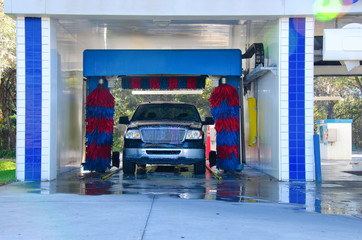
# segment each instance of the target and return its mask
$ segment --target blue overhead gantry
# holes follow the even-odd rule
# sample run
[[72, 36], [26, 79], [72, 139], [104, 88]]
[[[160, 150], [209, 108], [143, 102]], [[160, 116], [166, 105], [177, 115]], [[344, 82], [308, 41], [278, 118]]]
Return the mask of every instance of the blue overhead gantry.
[[241, 76], [242, 71], [241, 66], [241, 51], [237, 49], [228, 49], [222, 50], [217, 49], [213, 50], [85, 50], [83, 56], [84, 63], [83, 72], [85, 77], [91, 76], [136, 75], [155, 75], [159, 74], [176, 75], [206, 75], [229, 76]]
[[[241, 62], [242, 56], [240, 49], [196, 49], [194, 50], [187, 49], [183, 50], [85, 50], [83, 56], [83, 75], [87, 77], [90, 90], [94, 89], [97, 85], [99, 76], [122, 76], [122, 88], [127, 89], [200, 89], [205, 87], [205, 76], [212, 75], [226, 77], [229, 84], [237, 88], [242, 71]], [[154, 85], [154, 81], [159, 81], [155, 84]], [[155, 76], [159, 78], [154, 79]]]

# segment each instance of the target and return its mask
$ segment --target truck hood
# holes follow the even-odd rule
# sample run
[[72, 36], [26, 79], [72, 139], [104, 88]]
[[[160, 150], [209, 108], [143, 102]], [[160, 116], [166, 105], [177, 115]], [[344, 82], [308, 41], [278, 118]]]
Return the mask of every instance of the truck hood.
[[180, 127], [184, 127], [192, 129], [201, 129], [202, 125], [200, 122], [193, 122], [175, 121], [134, 121], [136, 122], [131, 122], [128, 127], [129, 128], [135, 128], [146, 127], [167, 126]]

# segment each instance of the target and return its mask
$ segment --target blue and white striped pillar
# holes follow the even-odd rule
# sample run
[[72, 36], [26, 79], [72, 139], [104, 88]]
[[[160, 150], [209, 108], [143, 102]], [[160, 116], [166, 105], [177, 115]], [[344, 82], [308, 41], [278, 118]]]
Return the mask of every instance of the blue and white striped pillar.
[[50, 72], [50, 18], [18, 17], [17, 21], [17, 118], [16, 175], [18, 180], [25, 181], [29, 181], [50, 180], [55, 178], [55, 170], [56, 161], [55, 157], [51, 158], [50, 153], [50, 115], [51, 111], [50, 106], [50, 93], [51, 87], [50, 83], [51, 79]]
[[313, 89], [314, 73], [313, 69], [314, 63], [314, 18], [283, 18], [279, 21], [280, 75], [280, 173], [280, 180], [293, 181], [314, 181], [313, 137]]

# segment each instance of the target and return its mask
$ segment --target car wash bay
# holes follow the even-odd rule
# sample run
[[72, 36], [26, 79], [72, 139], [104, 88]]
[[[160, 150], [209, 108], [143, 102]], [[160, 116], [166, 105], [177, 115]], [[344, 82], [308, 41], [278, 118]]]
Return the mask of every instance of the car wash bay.
[[[300, 166], [306, 158], [306, 167], [294, 168], [290, 176], [289, 165], [288, 155], [287, 133], [282, 133], [288, 125], [284, 116], [278, 114], [286, 100], [283, 96], [287, 93], [288, 87], [281, 88], [284, 71], [278, 72], [279, 56], [278, 46], [284, 44], [281, 37], [288, 39], [295, 36], [295, 25], [308, 32], [312, 31], [313, 19], [284, 19], [274, 18], [259, 21], [223, 20], [214, 21], [202, 20], [177, 20], [168, 22], [168, 26], [161, 26], [158, 21], [137, 20], [131, 21], [99, 20], [72, 18], [67, 18], [56, 21], [51, 18], [24, 18], [18, 20], [19, 34], [22, 27], [30, 30], [24, 41], [24, 46], [35, 43], [29, 40], [40, 35], [44, 41], [40, 49], [42, 54], [49, 57], [42, 65], [42, 72], [34, 71], [34, 78], [42, 76], [44, 94], [38, 94], [39, 85], [27, 80], [29, 87], [34, 84], [35, 97], [42, 96], [42, 112], [33, 112], [45, 118], [41, 123], [41, 135], [32, 133], [38, 131], [39, 123], [32, 129], [31, 133], [23, 132], [28, 141], [24, 141], [24, 151], [34, 156], [18, 154], [17, 164], [24, 167], [17, 167], [17, 175], [19, 180], [47, 180], [54, 179], [59, 175], [74, 169], [78, 170], [85, 157], [84, 121], [85, 117], [84, 102], [87, 86], [91, 86], [92, 77], [96, 79], [100, 76], [117, 76], [154, 75], [161, 74], [189, 76], [226, 76], [228, 83], [238, 88], [242, 67], [252, 73], [257, 61], [249, 61], [241, 59], [241, 51], [232, 49], [244, 49], [246, 45], [261, 42], [266, 50], [264, 66], [268, 66], [257, 79], [257, 87], [251, 85], [245, 98], [256, 97], [258, 106], [258, 125], [260, 140], [258, 145], [246, 148], [246, 162], [279, 180], [299, 179], [304, 180], [313, 180], [311, 141], [311, 134], [298, 151], [305, 151], [307, 157], [303, 159], [303, 154], [292, 157], [293, 161], [301, 160]], [[245, 113], [245, 132], [247, 135], [250, 123]], [[310, 131], [312, 124], [310, 116], [305, 127]], [[308, 108], [300, 111], [312, 110], [309, 97], [306, 101]], [[162, 59], [162, 53], [173, 52], [166, 58]], [[288, 53], [283, 53], [291, 62], [296, 61], [288, 58]], [[279, 31], [285, 32], [282, 37], [278, 35]], [[28, 60], [34, 55], [30, 54], [26, 56]], [[37, 145], [26, 145], [35, 141]], [[41, 155], [41, 164], [38, 163], [39, 155]], [[84, 80], [84, 76], [89, 78], [89, 82]], [[148, 52], [147, 58], [142, 55]], [[242, 109], [247, 109], [246, 103]], [[111, 49], [125, 49], [124, 51]], [[289, 110], [284, 108], [283, 113]]]
[[[147, 172], [140, 168], [134, 176], [130, 175], [125, 175], [121, 172], [115, 174], [107, 179], [101, 180], [106, 174], [93, 174], [86, 172], [59, 175], [55, 183], [41, 190], [60, 193], [74, 193], [88, 195], [119, 194], [138, 194], [164, 196], [187, 199], [204, 199], [237, 202], [282, 202], [295, 204], [310, 211], [333, 213], [356, 214], [359, 210], [352, 205], [357, 202], [359, 185], [352, 195], [339, 194], [340, 201], [348, 204], [334, 204], [330, 198], [330, 194], [343, 186], [343, 183], [336, 182], [325, 188], [319, 187], [314, 183], [280, 182], [268, 175], [248, 166], [239, 174], [228, 174], [222, 175], [223, 179], [218, 180], [208, 171], [205, 176], [195, 176], [187, 167], [179, 166], [175, 168], [171, 167], [147, 168]], [[85, 52], [85, 57], [89, 55], [89, 59], [85, 61], [84, 73], [90, 81], [94, 81], [93, 86], [97, 84], [99, 76], [116, 75], [122, 75], [123, 87], [129, 89], [142, 89], [146, 92], [150, 87], [150, 78], [157, 78], [161, 71], [170, 75], [175, 74], [178, 83], [185, 79], [185, 84], [178, 84], [181, 88], [187, 88], [187, 75], [181, 76], [185, 72], [202, 83], [204, 82], [203, 75], [208, 75], [207, 71], [213, 71], [211, 75], [232, 75], [238, 73], [239, 64], [234, 65], [237, 70], [233, 74], [222, 72], [223, 66], [228, 69], [240, 60], [227, 62], [234, 57], [238, 58], [241, 56], [239, 51], [231, 50], [191, 50], [187, 51], [147, 50], [126, 51], [120, 50], [90, 50]], [[178, 69], [160, 69], [160, 65], [142, 68], [138, 66], [145, 66], [150, 62], [147, 56], [151, 56], [155, 62], [170, 62], [163, 58], [180, 59], [171, 61]], [[109, 74], [105, 72], [99, 73], [92, 72], [93, 69], [104, 69], [116, 62], [115, 70]], [[199, 54], [203, 55], [199, 59], [212, 59], [216, 58], [220, 60], [220, 64], [214, 61], [208, 62], [203, 60], [198, 63], [196, 58], [187, 54]], [[167, 90], [170, 85], [170, 79], [175, 77], [163, 77], [165, 82], [160, 89]], [[123, 61], [115, 61], [115, 59], [129, 59], [127, 67], [118, 65]], [[182, 55], [187, 59], [193, 59], [188, 67], [178, 54]], [[128, 71], [142, 77], [131, 77]], [[147, 71], [153, 71], [151, 77], [147, 76]], [[194, 88], [198, 88], [203, 84], [197, 83]], [[146, 72], [131, 72], [140, 69]], [[119, 69], [128, 69], [121, 73]], [[202, 66], [194, 67], [201, 62]], [[203, 66], [211, 69], [203, 70]], [[179, 66], [185, 66], [181, 71]], [[344, 191], [351, 191], [347, 187]], [[215, 53], [219, 56], [210, 56]], [[141, 56], [142, 60], [136, 61]], [[157, 57], [162, 59], [156, 61]]]
[[[19, 145], [17, 176], [19, 180], [54, 179], [59, 174], [79, 167], [85, 156], [84, 121], [84, 103], [87, 82], [83, 80], [83, 76], [109, 76], [118, 75], [117, 71], [106, 73], [107, 68], [92, 70], [100, 73], [89, 74], [83, 67], [87, 60], [83, 60], [83, 55], [88, 53], [87, 49], [104, 49], [108, 56], [99, 56], [113, 69], [127, 59], [118, 62], [112, 59], [113, 49], [146, 49], [150, 50], [163, 49], [199, 49], [203, 50], [218, 49], [222, 51], [233, 49], [243, 49], [248, 45], [259, 42], [263, 43], [267, 69], [262, 69], [263, 75], [257, 74], [257, 84], [252, 83], [244, 98], [255, 97], [257, 100], [259, 137], [258, 146], [246, 147], [246, 161], [279, 180], [313, 180], [312, 134], [313, 124], [310, 115], [313, 106], [310, 92], [306, 95], [306, 109], [301, 108], [292, 119], [301, 118], [299, 123], [293, 122], [293, 127], [300, 123], [299, 129], [301, 136], [307, 129], [308, 137], [298, 150], [295, 146], [288, 146], [289, 137], [286, 130], [291, 123], [286, 122], [288, 110], [288, 101], [285, 97], [288, 93], [288, 87], [280, 81], [286, 78], [284, 70], [280, 72], [276, 66], [283, 61], [279, 57], [279, 48], [284, 42], [281, 37], [288, 39], [295, 36], [295, 24], [312, 33], [313, 19], [285, 19], [273, 18], [261, 21], [221, 20], [216, 21], [198, 20], [177, 20], [168, 22], [168, 26], [160, 25], [158, 21], [134, 20], [115, 21], [111, 19], [100, 21], [94, 21], [90, 19], [67, 18], [56, 21], [50, 18], [25, 18], [19, 20], [19, 30], [27, 28], [36, 38], [40, 33], [44, 42], [40, 50], [49, 59], [42, 64], [42, 72], [36, 71], [30, 77], [35, 78], [42, 77], [44, 94], [38, 93], [40, 86], [27, 80], [27, 84], [36, 90], [36, 95], [26, 94], [29, 98], [33, 97], [30, 111], [36, 115], [30, 121], [42, 117], [45, 121], [30, 124], [33, 128], [25, 128], [26, 123], [19, 122], [19, 136], [24, 136], [24, 146]], [[191, 59], [183, 58], [169, 59], [168, 64], [184, 61], [180, 64], [173, 64], [171, 74], [196, 75], [212, 75], [232, 60], [218, 57], [203, 59], [198, 53], [199, 59]], [[238, 74], [231, 73], [231, 69], [223, 69], [219, 76], [228, 76], [228, 82], [237, 87], [241, 73], [241, 65], [245, 66], [245, 71], [252, 72], [256, 66], [253, 61], [238, 59]], [[146, 63], [134, 73], [126, 73], [131, 76], [135, 74], [164, 74], [165, 71], [156, 71], [144, 67], [156, 65]], [[313, 76], [307, 75], [305, 87], [294, 95], [303, 96], [309, 90]], [[194, 72], [196, 65], [190, 66], [194, 60], [202, 67], [203, 72]], [[248, 134], [250, 122], [245, 114], [245, 133]], [[24, 38], [24, 46], [31, 43], [31, 35], [27, 34], [29, 41], [19, 34], [18, 38]], [[128, 56], [137, 63], [144, 60], [141, 55], [137, 57]], [[288, 149], [293, 147], [293, 162], [289, 160]], [[39, 105], [35, 97], [41, 97], [44, 104]], [[244, 101], [243, 109], [247, 110], [247, 101]], [[33, 155], [25, 159], [25, 152]], [[26, 56], [28, 61], [34, 55], [30, 54]], [[282, 37], [278, 35], [279, 31], [285, 32]], [[19, 114], [26, 114], [27, 107]], [[288, 51], [283, 55], [288, 60]], [[302, 114], [304, 110], [308, 113], [306, 117]], [[297, 100], [304, 104], [303, 98]], [[30, 62], [25, 68], [31, 68]], [[179, 69], [188, 65], [188, 69]], [[302, 167], [296, 169], [296, 163]], [[41, 157], [41, 164], [37, 163]], [[36, 145], [29, 144], [35, 141]], [[306, 52], [296, 53], [302, 55]], [[37, 133], [41, 130], [42, 134]]]
[[[100, 76], [122, 76], [122, 87], [128, 89], [143, 89], [146, 95], [148, 90], [194, 90], [205, 88], [205, 75], [221, 76], [230, 83], [234, 83], [237, 87], [241, 73], [241, 50], [114, 50], [87, 50], [84, 54], [84, 75], [91, 80], [97, 81]], [[167, 141], [166, 131], [172, 131], [168, 134], [173, 135], [180, 131], [185, 132], [186, 122], [179, 121], [179, 126], [172, 123], [177, 120], [175, 115], [168, 124], [171, 128], [165, 128], [166, 121], [157, 124], [148, 122], [148, 126], [143, 123], [142, 128], [131, 131], [144, 131], [157, 128], [159, 140], [155, 139], [144, 140], [149, 136], [142, 135], [142, 144], [149, 144], [144, 146], [140, 143], [135, 146], [137, 140], [125, 140], [125, 142], [132, 143], [132, 146], [126, 144], [123, 150], [123, 173], [134, 173], [134, 164], [128, 158], [132, 156], [137, 163], [160, 163], [168, 164], [197, 162], [200, 169], [196, 172], [205, 173], [204, 160], [205, 156], [202, 135], [200, 140], [177, 140]], [[236, 89], [231, 86], [221, 86], [217, 89], [230, 87], [236, 93], [231, 98], [237, 104], [229, 109], [236, 109], [232, 112], [227, 111], [224, 115], [228, 117], [224, 121], [229, 120], [231, 114], [235, 115], [233, 129], [225, 132], [225, 138], [230, 138], [232, 133], [236, 139], [226, 147], [239, 151], [239, 127], [238, 123], [239, 97]], [[91, 158], [91, 153], [95, 141], [100, 145], [97, 140], [92, 140], [94, 131], [98, 132], [97, 128], [90, 128], [87, 124], [87, 153], [85, 169], [92, 170], [86, 167], [100, 160]], [[239, 164], [239, 153], [233, 153], [234, 160], [224, 160], [226, 167], [229, 161], [233, 161], [234, 172]], [[231, 100], [222, 100], [224, 98], [231, 99], [228, 92], [228, 96], [216, 99], [224, 104], [228, 104]], [[87, 96], [87, 116], [92, 122], [92, 118], [88, 113], [89, 103], [91, 99]], [[178, 150], [179, 154], [166, 155], [171, 150]], [[151, 151], [161, 153], [158, 157], [147, 153]], [[226, 144], [218, 140], [218, 147]], [[165, 115], [158, 120], [169, 118]], [[203, 159], [200, 167], [199, 159]], [[132, 151], [132, 155], [125, 156]], [[97, 88], [94, 93], [99, 93]], [[105, 161], [100, 161], [100, 166]], [[203, 124], [211, 124], [204, 121]], [[103, 133], [99, 133], [101, 139]], [[222, 154], [218, 152], [221, 159]], [[160, 91], [159, 95], [165, 92]], [[193, 120], [200, 123], [200, 120]], [[166, 133], [165, 137], [160, 136]], [[221, 167], [226, 170], [231, 169]], [[149, 128], [151, 123], [153, 127]], [[223, 158], [231, 158], [227, 156]]]
[[[246, 147], [246, 163], [268, 174], [265, 179], [274, 184], [275, 179], [287, 181], [302, 175], [299, 180], [313, 180], [313, 153], [311, 143], [313, 131], [313, 71], [313, 59], [305, 58], [304, 65], [296, 65], [297, 60], [290, 57], [289, 51], [297, 51], [295, 55], [313, 54], [313, 46], [305, 44], [313, 38], [314, 19], [308, 18], [281, 18], [271, 17], [267, 20], [194, 20], [150, 21], [139, 19], [117, 21], [113, 19], [98, 20], [74, 17], [67, 17], [57, 20], [47, 17], [42, 18], [19, 18], [17, 26], [19, 42], [19, 48], [32, 45], [38, 54], [44, 56], [40, 73], [38, 69], [25, 76], [31, 81], [18, 77], [21, 86], [21, 78], [36, 94], [32, 95], [18, 88], [21, 93], [18, 100], [24, 104], [19, 109], [19, 120], [18, 134], [20, 142], [17, 157], [17, 176], [19, 180], [50, 180], [68, 175], [70, 180], [54, 183], [58, 188], [44, 187], [50, 191], [61, 192], [65, 189], [79, 193], [86, 192], [85, 184], [103, 187], [104, 183], [92, 178], [87, 178], [91, 181], [75, 182], [70, 172], [79, 171], [85, 151], [85, 142], [83, 128], [85, 114], [83, 108], [87, 85], [83, 78], [87, 74], [84, 70], [83, 52], [88, 49], [110, 49], [103, 52], [117, 53], [111, 49], [144, 49], [149, 50], [180, 49], [244, 49], [253, 43], [263, 43], [265, 51], [265, 68], [259, 72], [246, 91], [245, 100], [249, 97], [255, 97], [258, 105], [258, 131], [260, 139], [257, 146]], [[316, 199], [307, 194], [310, 184], [292, 185], [281, 183], [275, 184], [276, 188], [258, 187], [259, 176], [249, 183], [257, 189], [253, 195], [257, 198], [265, 194], [269, 195], [265, 199], [277, 199], [282, 202], [306, 203], [313, 207]], [[288, 99], [288, 88], [296, 86], [288, 86], [288, 66], [291, 62], [295, 68], [307, 67], [303, 69], [293, 69], [291, 73], [304, 72], [306, 78], [292, 78], [297, 81], [305, 81], [304, 88], [294, 89], [293, 95], [302, 99]], [[291, 146], [292, 140], [288, 137], [288, 126], [300, 129], [294, 133], [306, 134], [305, 141], [299, 146]], [[140, 183], [133, 179], [125, 179], [126, 185], [141, 189], [137, 184], [149, 183], [157, 188], [147, 176]], [[241, 59], [242, 63], [238, 62], [238, 67], [248, 70], [250, 74], [255, 67], [254, 62]], [[234, 176], [226, 182], [226, 188], [241, 189], [246, 187], [240, 184], [232, 185], [239, 181]], [[184, 185], [183, 181], [178, 182], [178, 174], [165, 179], [165, 184]], [[305, 95], [305, 107], [300, 109], [289, 109], [289, 100], [295, 104], [302, 101]], [[219, 58], [201, 59], [214, 66], [226, 65]], [[304, 120], [306, 125], [288, 122], [288, 111], [294, 114], [291, 118]], [[29, 64], [19, 68], [19, 74], [32, 66], [30, 60], [33, 54], [25, 54]], [[123, 178], [120, 173], [105, 184], [122, 179], [122, 185], [113, 187], [118, 190], [123, 188]], [[112, 62], [112, 55], [103, 56], [111, 67], [118, 62]], [[142, 68], [136, 74], [160, 74]], [[42, 94], [39, 94], [40, 86], [31, 80], [42, 78]], [[245, 133], [248, 134], [249, 115], [245, 114]], [[203, 180], [195, 182], [205, 190], [208, 183]], [[216, 193], [217, 180], [211, 179], [213, 183], [210, 192]], [[298, 40], [299, 47], [288, 47], [291, 40]], [[41, 36], [42, 44], [32, 41], [31, 34], [35, 37]], [[188, 182], [196, 179], [191, 178], [184, 183], [192, 189], [195, 185]], [[32, 110], [36, 118], [24, 118]], [[102, 72], [101, 76], [117, 75], [120, 73], [110, 73]], [[216, 67], [201, 74], [207, 75], [212, 74]], [[300, 161], [301, 169], [297, 169], [294, 161]], [[245, 195], [238, 190], [234, 190], [238, 197]], [[295, 33], [304, 30], [306, 35], [300, 36]], [[35, 98], [40, 96], [42, 100], [42, 106]], [[41, 117], [41, 123], [30, 122]], [[26, 128], [28, 119], [33, 128]], [[143, 61], [141, 55], [135, 61]], [[248, 169], [241, 172], [247, 176]], [[292, 147], [295, 155], [290, 155]], [[42, 129], [39, 136], [39, 123]], [[26, 36], [20, 34], [27, 30]], [[185, 63], [192, 59], [183, 59]], [[223, 74], [235, 76], [229, 72]], [[100, 76], [100, 73], [88, 75]], [[246, 113], [248, 105], [244, 103]], [[132, 76], [136, 73], [126, 73]], [[180, 64], [173, 67], [185, 66]], [[37, 110], [31, 109], [30, 104]], [[31, 146], [32, 141], [37, 144]], [[268, 175], [273, 176], [272, 181]], [[92, 191], [98, 191], [96, 187]]]

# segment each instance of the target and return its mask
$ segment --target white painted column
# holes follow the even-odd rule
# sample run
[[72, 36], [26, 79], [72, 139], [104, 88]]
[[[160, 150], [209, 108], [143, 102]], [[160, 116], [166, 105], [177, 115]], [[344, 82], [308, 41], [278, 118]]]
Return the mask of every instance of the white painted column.
[[17, 110], [16, 133], [16, 178], [21, 181], [25, 181], [25, 107], [26, 103], [25, 98], [26, 98], [25, 91], [25, 17], [17, 17], [16, 22], [16, 40], [17, 48], [16, 46], [17, 64], [17, 70], [16, 74], [17, 80], [16, 86], [17, 102]]
[[313, 181], [315, 178], [314, 170], [315, 166], [314, 161], [314, 147], [313, 143], [314, 125], [314, 76], [314, 18], [307, 17], [305, 27], [305, 138], [306, 142], [305, 149], [305, 157], [306, 177], [306, 181]]
[[49, 17], [42, 17], [42, 152], [41, 177], [42, 181], [51, 180], [56, 178], [56, 160], [57, 156], [56, 151], [57, 146], [56, 143], [56, 134], [57, 130], [56, 126], [57, 118], [56, 120], [57, 108], [56, 110], [57, 94], [56, 85], [57, 79], [57, 61], [56, 28]]
[[279, 21], [279, 79], [280, 84], [279, 87], [279, 122], [280, 126], [279, 127], [280, 131], [279, 132], [280, 136], [279, 137], [280, 141], [279, 148], [279, 180], [285, 181], [289, 181], [289, 132], [288, 119], [289, 115], [288, 110], [288, 83], [289, 73], [288, 74], [289, 64], [289, 18], [280, 18]]

